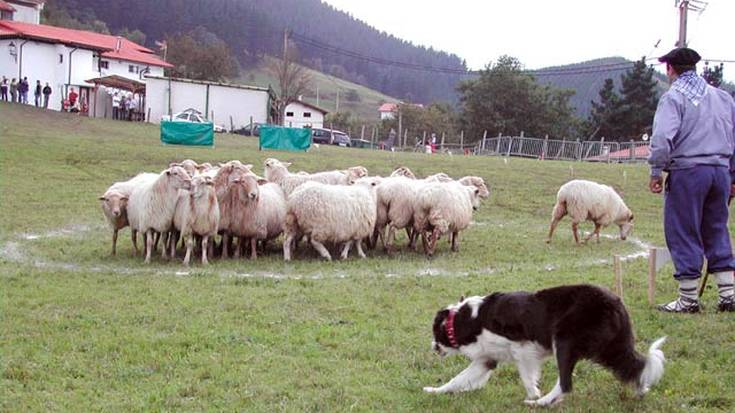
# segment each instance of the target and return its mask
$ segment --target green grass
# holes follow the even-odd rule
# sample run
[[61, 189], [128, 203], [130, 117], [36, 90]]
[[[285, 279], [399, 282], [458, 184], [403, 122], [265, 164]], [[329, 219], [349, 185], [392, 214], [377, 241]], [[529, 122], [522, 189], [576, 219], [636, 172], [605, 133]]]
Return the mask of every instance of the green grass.
[[[367, 87], [354, 83], [314, 70], [306, 68], [306, 71], [311, 78], [310, 90], [303, 95], [304, 100], [312, 104], [317, 104], [316, 97], [316, 90], [319, 89], [319, 99], [318, 106], [332, 113], [336, 111], [337, 94], [339, 93], [339, 112], [352, 112], [354, 116], [364, 122], [375, 123], [379, 121], [378, 109], [381, 104], [387, 102], [397, 102], [397, 99]], [[241, 83], [266, 87], [270, 85], [277, 90], [278, 82], [268, 69], [268, 64], [275, 58], [267, 57], [263, 62], [253, 68], [242, 71], [237, 81]], [[357, 99], [352, 100], [348, 99], [353, 89]]]
[[[604, 237], [599, 245], [573, 246], [568, 220], [562, 223], [551, 246], [543, 242], [557, 188], [573, 175], [616, 185], [637, 217], [633, 238], [662, 246], [661, 199], [646, 192], [647, 172], [644, 166], [571, 163], [500, 158], [398, 154], [322, 146], [309, 153], [259, 152], [252, 138], [218, 134], [216, 149], [161, 146], [155, 126], [97, 120], [0, 104], [0, 285], [2, 309], [0, 411], [77, 411], [420, 412], [531, 411], [522, 404], [525, 394], [514, 366], [503, 365], [483, 390], [444, 397], [422, 393], [421, 387], [446, 382], [468, 364], [460, 358], [441, 360], [429, 350], [434, 312], [462, 295], [545, 287], [583, 282], [612, 286], [611, 256], [639, 253], [640, 245]], [[383, 176], [398, 165], [407, 165], [420, 175], [443, 171], [455, 176], [480, 174], [492, 185], [492, 196], [475, 215], [476, 224], [463, 234], [460, 253], [453, 254], [443, 241], [434, 260], [406, 251], [393, 258], [372, 251], [366, 260], [325, 263], [310, 252], [287, 264], [276, 250], [264, 259], [220, 262], [204, 268], [198, 264], [186, 271], [179, 262], [154, 261], [148, 266], [132, 256], [127, 229], [120, 238], [117, 257], [109, 257], [109, 236], [96, 198], [112, 182], [142, 171], [159, 171], [171, 161], [187, 158], [213, 162], [236, 158], [259, 166], [267, 156], [292, 161], [296, 170], [315, 171], [360, 164]], [[640, 351], [662, 334], [670, 337], [663, 349], [670, 360], [663, 381], [642, 401], [596, 364], [581, 363], [575, 371], [575, 390], [559, 411], [590, 412], [734, 411], [735, 407], [735, 338], [732, 315], [713, 312], [715, 293], [711, 288], [705, 298], [706, 312], [693, 317], [657, 313], [646, 304], [646, 259], [625, 261], [625, 301], [634, 322]], [[667, 266], [661, 273], [657, 293], [660, 300], [673, 297], [676, 289]], [[546, 363], [541, 390], [549, 391], [556, 379], [553, 361]]]

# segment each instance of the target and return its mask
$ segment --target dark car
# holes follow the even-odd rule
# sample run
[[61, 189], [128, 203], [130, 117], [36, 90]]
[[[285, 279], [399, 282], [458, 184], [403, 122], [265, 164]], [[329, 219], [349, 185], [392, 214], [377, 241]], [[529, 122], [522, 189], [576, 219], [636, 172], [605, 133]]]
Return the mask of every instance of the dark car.
[[238, 134], [246, 136], [259, 136], [260, 132], [260, 127], [265, 124], [258, 123], [254, 123], [252, 126], [248, 125], [236, 130], [233, 130], [232, 133]]
[[312, 139], [313, 143], [322, 144], [332, 144], [341, 146], [346, 147], [351, 147], [351, 142], [350, 137], [346, 133], [336, 130], [327, 129], [321, 128], [312, 128]]

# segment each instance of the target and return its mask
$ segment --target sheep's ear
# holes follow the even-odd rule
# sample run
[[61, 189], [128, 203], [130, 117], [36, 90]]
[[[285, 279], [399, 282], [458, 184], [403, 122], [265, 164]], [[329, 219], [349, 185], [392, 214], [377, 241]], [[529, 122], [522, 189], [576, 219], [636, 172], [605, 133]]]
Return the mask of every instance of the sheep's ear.
[[250, 170], [254, 167], [253, 166], [252, 164], [245, 164], [247, 165], [242, 165], [246, 168]]
[[106, 200], [106, 198], [103, 194], [102, 196], [100, 196], [99, 195], [98, 200], [103, 201], [101, 200]]
[[258, 186], [259, 185], [264, 185], [268, 183], [269, 183], [269, 181], [265, 179], [261, 178], [257, 179]]
[[227, 165], [224, 163], [219, 162], [218, 165], [220, 168], [224, 167]]
[[289, 167], [293, 164], [290, 162], [282, 162], [282, 165], [288, 168]]
[[129, 197], [128, 196], [124, 196], [119, 199], [122, 201], [128, 201]]

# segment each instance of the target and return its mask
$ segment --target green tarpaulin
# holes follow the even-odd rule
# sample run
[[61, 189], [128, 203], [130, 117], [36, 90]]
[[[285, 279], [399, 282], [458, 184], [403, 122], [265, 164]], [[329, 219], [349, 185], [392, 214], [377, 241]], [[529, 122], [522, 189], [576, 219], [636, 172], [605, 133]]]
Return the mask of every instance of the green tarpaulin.
[[213, 123], [197, 123], [189, 122], [161, 121], [161, 142], [168, 144], [210, 146], [214, 146], [214, 132]]
[[262, 126], [260, 129], [260, 149], [274, 149], [294, 151], [305, 151], [310, 147], [311, 141], [311, 129], [305, 128], [291, 128], [275, 126]]

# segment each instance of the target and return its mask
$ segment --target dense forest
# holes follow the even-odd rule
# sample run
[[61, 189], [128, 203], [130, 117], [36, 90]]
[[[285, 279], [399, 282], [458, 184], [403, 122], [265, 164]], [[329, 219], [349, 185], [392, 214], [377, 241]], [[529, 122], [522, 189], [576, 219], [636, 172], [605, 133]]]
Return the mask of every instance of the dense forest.
[[[67, 21], [67, 26], [87, 27], [99, 31], [107, 30], [115, 34], [140, 31], [147, 47], [153, 47], [156, 41], [180, 33], [188, 32], [201, 27], [226, 43], [241, 66], [246, 67], [257, 63], [265, 54], [280, 55], [283, 48], [284, 29], [292, 30], [291, 42], [297, 46], [301, 62], [317, 70], [361, 84], [398, 98], [421, 103], [436, 101], [455, 102], [459, 76], [429, 71], [421, 71], [383, 63], [390, 61], [399, 61], [422, 67], [437, 67], [461, 70], [466, 68], [464, 60], [455, 55], [415, 45], [373, 28], [367, 24], [318, 0], [92, 0], [49, 0], [47, 14], [58, 20], [60, 16]], [[349, 56], [344, 51], [354, 52], [362, 57]], [[374, 59], [380, 59], [383, 64], [375, 63]], [[339, 51], [328, 46], [338, 46]]]

